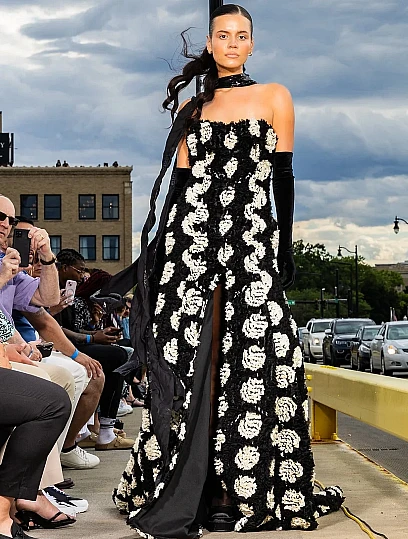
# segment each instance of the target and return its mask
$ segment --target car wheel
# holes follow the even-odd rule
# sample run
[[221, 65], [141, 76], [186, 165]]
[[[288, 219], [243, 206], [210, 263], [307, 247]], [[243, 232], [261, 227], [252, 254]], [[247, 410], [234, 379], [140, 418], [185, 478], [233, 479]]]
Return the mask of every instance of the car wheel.
[[359, 354], [357, 352], [357, 371], [364, 372], [365, 370], [364, 368]]
[[392, 375], [392, 371], [387, 370], [385, 366], [385, 361], [383, 353], [381, 355], [381, 363], [380, 374], [386, 376], [390, 376]]
[[316, 364], [316, 359], [313, 355], [310, 349], [310, 345], [308, 349], [308, 354], [309, 362], [315, 364]]

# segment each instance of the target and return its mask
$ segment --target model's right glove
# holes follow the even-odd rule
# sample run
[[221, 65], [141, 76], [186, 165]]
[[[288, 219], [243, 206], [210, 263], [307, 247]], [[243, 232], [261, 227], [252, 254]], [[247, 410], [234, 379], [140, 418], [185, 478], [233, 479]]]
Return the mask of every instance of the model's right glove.
[[273, 175], [272, 180], [273, 189], [279, 233], [279, 243], [277, 259], [279, 273], [281, 277], [284, 290], [288, 288], [294, 283], [296, 270], [293, 254], [292, 239], [294, 204], [294, 179], [292, 163], [293, 157], [293, 152], [275, 152], [274, 157]]

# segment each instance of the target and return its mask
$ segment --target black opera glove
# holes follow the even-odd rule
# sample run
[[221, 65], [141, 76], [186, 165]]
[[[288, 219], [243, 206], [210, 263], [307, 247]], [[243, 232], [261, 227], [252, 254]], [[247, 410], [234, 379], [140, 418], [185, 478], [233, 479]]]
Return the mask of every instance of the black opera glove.
[[277, 259], [278, 269], [282, 280], [282, 284], [284, 291], [294, 283], [296, 270], [293, 254], [292, 239], [294, 204], [294, 178], [292, 164], [293, 156], [293, 152], [275, 152], [274, 157], [273, 175], [272, 180], [274, 200], [275, 200], [276, 214], [279, 231], [279, 242]]

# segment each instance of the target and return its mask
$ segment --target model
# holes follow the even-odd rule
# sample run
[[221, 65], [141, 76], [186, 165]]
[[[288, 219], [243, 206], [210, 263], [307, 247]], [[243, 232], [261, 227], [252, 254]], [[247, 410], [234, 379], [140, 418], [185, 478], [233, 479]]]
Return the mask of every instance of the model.
[[[251, 15], [243, 8], [231, 3], [214, 11], [205, 49], [200, 57], [191, 56], [181, 75], [170, 80], [165, 107], [178, 114], [164, 154], [162, 171], [153, 189], [151, 208], [142, 236], [142, 249], [137, 268], [138, 284], [130, 323], [138, 356], [147, 366], [149, 385], [140, 434], [114, 498], [117, 507], [130, 515], [128, 522], [142, 537], [178, 539], [200, 537], [204, 526], [211, 531], [244, 531], [316, 528], [316, 517], [339, 508], [344, 497], [337, 486], [313, 494], [313, 460], [308, 429], [308, 404], [302, 355], [284, 289], [293, 282], [295, 269], [292, 253], [292, 229], [294, 197], [292, 162], [294, 119], [292, 99], [287, 89], [278, 84], [258, 84], [246, 75], [243, 66], [254, 47]], [[155, 221], [154, 208], [161, 180], [177, 144], [177, 161], [155, 239], [147, 247], [147, 236]], [[198, 75], [204, 74], [204, 92], [179, 107], [178, 92]], [[272, 216], [270, 185], [271, 172], [277, 219]]]

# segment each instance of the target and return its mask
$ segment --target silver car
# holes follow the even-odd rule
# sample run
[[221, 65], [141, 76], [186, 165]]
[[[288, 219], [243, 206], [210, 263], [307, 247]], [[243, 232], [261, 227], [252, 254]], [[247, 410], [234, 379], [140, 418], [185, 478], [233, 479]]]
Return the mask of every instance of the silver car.
[[381, 328], [370, 344], [370, 371], [373, 373], [379, 372], [384, 375], [391, 375], [395, 372], [400, 371], [408, 371], [408, 321], [396, 321], [385, 323]]
[[313, 319], [309, 320], [303, 333], [303, 345], [305, 360], [314, 363], [323, 358], [322, 348], [322, 344], [325, 334], [325, 330], [329, 328], [333, 319], [329, 318], [323, 319]]

